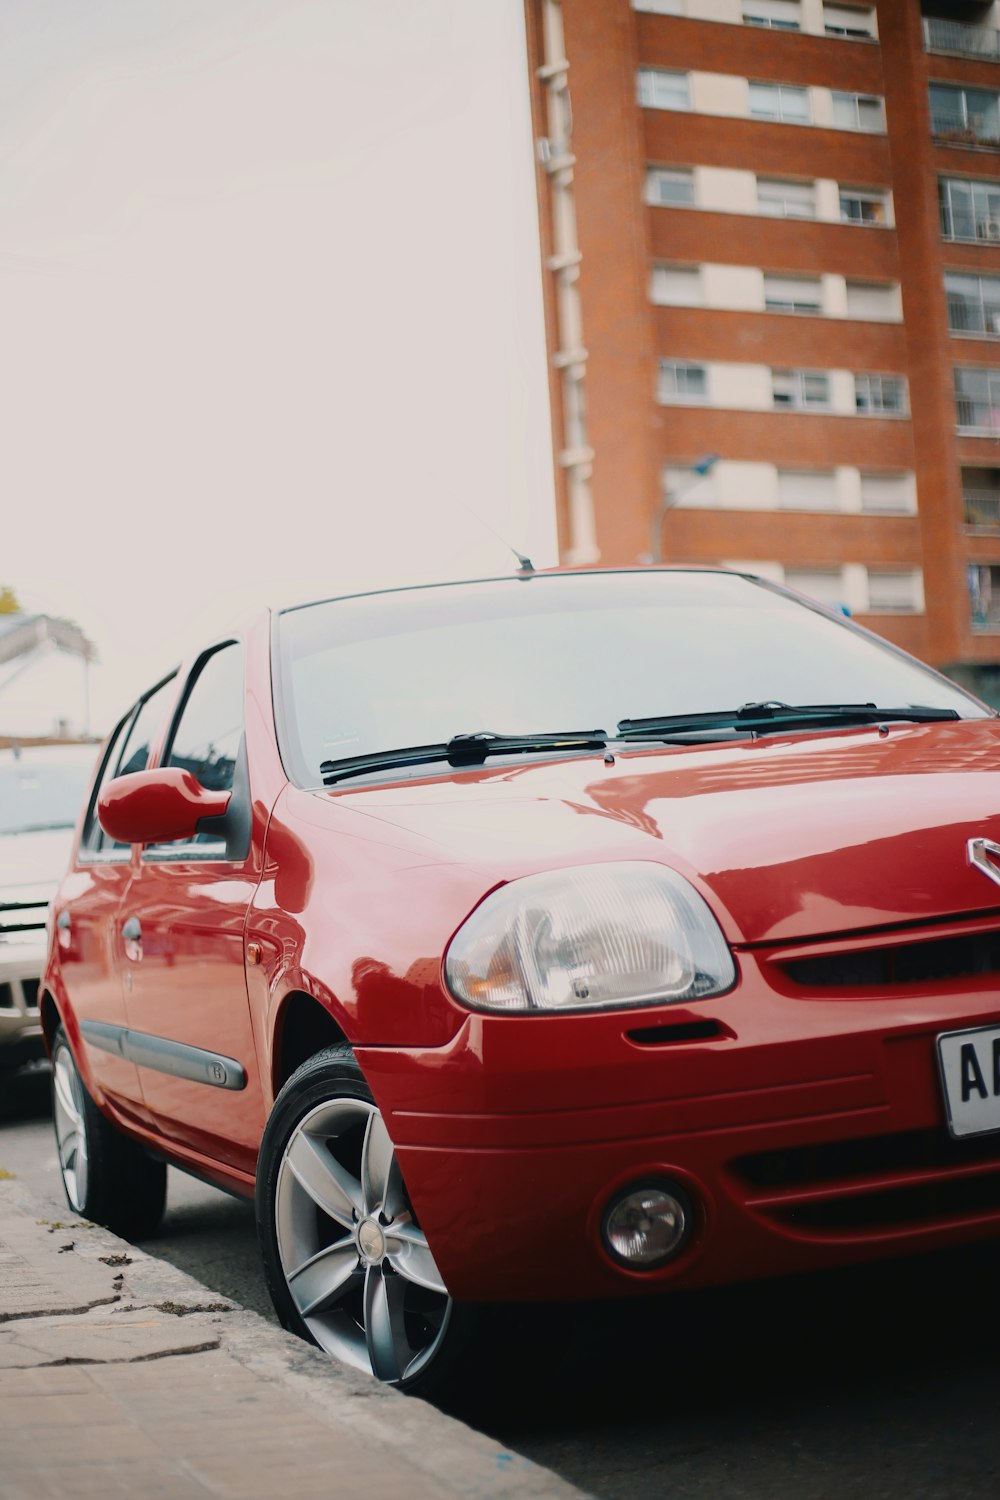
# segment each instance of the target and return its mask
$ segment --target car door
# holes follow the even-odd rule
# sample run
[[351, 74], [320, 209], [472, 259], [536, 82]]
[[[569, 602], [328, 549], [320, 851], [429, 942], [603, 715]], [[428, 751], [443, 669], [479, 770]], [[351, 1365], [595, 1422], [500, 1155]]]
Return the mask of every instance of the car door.
[[122, 1113], [145, 1119], [143, 1096], [136, 1065], [125, 1055], [122, 1043], [127, 1028], [123, 968], [124, 956], [117, 913], [132, 879], [133, 852], [129, 845], [115, 843], [101, 828], [96, 815], [97, 794], [108, 781], [132, 771], [144, 769], [158, 740], [177, 686], [173, 675], [146, 694], [122, 720], [111, 739], [89, 802], [75, 865], [63, 884], [55, 917], [55, 934], [62, 978], [80, 1030], [90, 1074], [97, 1087]]
[[126, 997], [131, 1053], [138, 1063], [145, 1104], [161, 1133], [202, 1157], [252, 1173], [264, 1117], [244, 965], [244, 927], [257, 880], [252, 850], [250, 792], [244, 733], [243, 650], [237, 642], [228, 642], [205, 653], [194, 665], [159, 763], [189, 770], [207, 789], [231, 791], [228, 814], [187, 842], [147, 845], [140, 852], [118, 913], [119, 935], [125, 955]]

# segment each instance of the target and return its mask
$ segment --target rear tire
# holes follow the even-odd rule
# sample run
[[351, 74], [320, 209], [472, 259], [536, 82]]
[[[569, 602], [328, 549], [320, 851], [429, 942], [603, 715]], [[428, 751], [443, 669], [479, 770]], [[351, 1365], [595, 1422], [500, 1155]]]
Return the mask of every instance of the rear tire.
[[109, 1123], [87, 1092], [62, 1025], [55, 1034], [52, 1052], [53, 1115], [60, 1172], [67, 1201], [72, 1211], [131, 1240], [153, 1234], [162, 1219], [166, 1198], [166, 1166]]

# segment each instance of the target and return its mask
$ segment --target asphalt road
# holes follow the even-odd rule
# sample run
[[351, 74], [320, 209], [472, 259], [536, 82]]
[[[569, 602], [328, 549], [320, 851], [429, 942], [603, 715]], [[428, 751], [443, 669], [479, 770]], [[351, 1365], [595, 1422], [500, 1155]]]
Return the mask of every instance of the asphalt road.
[[[450, 1410], [605, 1500], [666, 1496], [675, 1500], [917, 1500], [1000, 1495], [1000, 1245], [853, 1271], [683, 1296], [651, 1304], [504, 1310], [488, 1315], [474, 1351], [476, 1373]], [[257, 1263], [251, 1208], [172, 1171], [165, 1224], [147, 1248], [266, 1316], [272, 1316]], [[62, 1197], [52, 1154], [46, 1076], [40, 1069], [5, 1082], [0, 1093], [0, 1165], [56, 1205]]]

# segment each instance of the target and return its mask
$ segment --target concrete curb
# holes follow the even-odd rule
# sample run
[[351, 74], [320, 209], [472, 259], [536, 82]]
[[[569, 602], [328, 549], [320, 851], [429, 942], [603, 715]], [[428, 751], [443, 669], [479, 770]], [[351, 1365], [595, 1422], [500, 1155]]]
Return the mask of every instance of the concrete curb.
[[409, 1500], [439, 1495], [481, 1496], [496, 1500], [570, 1500], [582, 1491], [418, 1399], [401, 1395], [339, 1363], [100, 1227], [70, 1217], [57, 1219], [16, 1180], [0, 1180], [0, 1497], [4, 1500], [37, 1500], [38, 1494], [109, 1495], [128, 1492], [167, 1497], [222, 1495], [332, 1496], [364, 1493], [367, 1500], [405, 1488]]

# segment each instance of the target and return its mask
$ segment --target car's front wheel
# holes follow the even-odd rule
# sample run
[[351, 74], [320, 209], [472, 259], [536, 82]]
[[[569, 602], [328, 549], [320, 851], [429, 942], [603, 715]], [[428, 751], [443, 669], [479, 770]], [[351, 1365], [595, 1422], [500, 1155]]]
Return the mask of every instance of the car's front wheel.
[[166, 1196], [166, 1165], [148, 1155], [138, 1143], [123, 1135], [104, 1117], [86, 1090], [62, 1025], [54, 1037], [52, 1053], [53, 1117], [60, 1171], [67, 1200], [73, 1212], [109, 1228], [127, 1238], [140, 1238], [153, 1232], [162, 1218]]
[[401, 1389], [429, 1391], [444, 1384], [468, 1326], [469, 1313], [453, 1304], [410, 1205], [389, 1134], [349, 1046], [327, 1048], [300, 1067], [279, 1094], [262, 1140], [257, 1187], [258, 1233], [271, 1296], [283, 1325], [349, 1364]]

